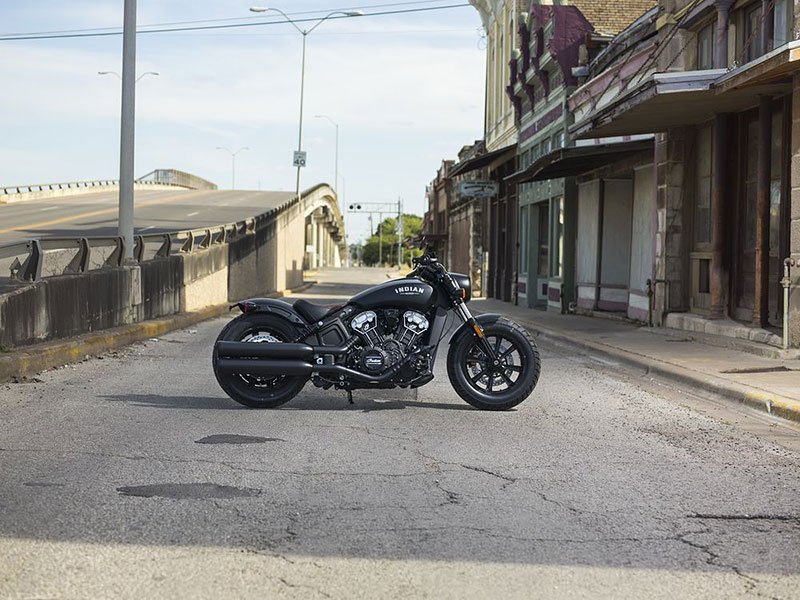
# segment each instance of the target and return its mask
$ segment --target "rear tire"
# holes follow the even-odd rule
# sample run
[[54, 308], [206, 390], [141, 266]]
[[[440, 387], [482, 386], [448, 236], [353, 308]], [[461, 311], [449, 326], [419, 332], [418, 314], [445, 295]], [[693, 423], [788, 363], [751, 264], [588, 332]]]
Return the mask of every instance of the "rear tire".
[[497, 411], [507, 410], [519, 404], [529, 397], [538, 382], [541, 366], [540, 356], [534, 341], [526, 330], [512, 321], [502, 318], [495, 323], [485, 326], [483, 332], [500, 357], [504, 354], [502, 366], [497, 368], [491, 366], [474, 335], [465, 336], [459, 344], [450, 347], [447, 360], [447, 370], [452, 386], [461, 398], [478, 409]]
[[[220, 373], [217, 368], [218, 356], [215, 342], [212, 360], [216, 379], [224, 391], [235, 401], [250, 408], [268, 409], [277, 407], [289, 401], [301, 391], [307, 381], [306, 376], [290, 377], [285, 375], [274, 377], [257, 377], [253, 375]], [[293, 342], [299, 333], [296, 327], [285, 320], [274, 315], [257, 313], [251, 315], [243, 314], [229, 322], [219, 335], [216, 341], [253, 341], [253, 343], [270, 343]]]

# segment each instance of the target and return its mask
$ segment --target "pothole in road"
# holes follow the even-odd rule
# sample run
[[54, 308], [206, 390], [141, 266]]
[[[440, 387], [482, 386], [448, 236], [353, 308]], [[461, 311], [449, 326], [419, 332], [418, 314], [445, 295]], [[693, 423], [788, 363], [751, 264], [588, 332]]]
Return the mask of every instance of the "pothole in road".
[[210, 435], [195, 441], [195, 443], [202, 444], [260, 444], [270, 442], [285, 442], [286, 440], [279, 438], [269, 438], [254, 436], [250, 436], [231, 434], [218, 434], [214, 435]]
[[125, 496], [151, 498], [155, 497], [180, 500], [225, 499], [249, 497], [254, 497], [261, 494], [261, 489], [241, 488], [210, 483], [189, 483], [183, 484], [173, 483], [136, 486], [128, 486], [118, 487], [116, 491]]

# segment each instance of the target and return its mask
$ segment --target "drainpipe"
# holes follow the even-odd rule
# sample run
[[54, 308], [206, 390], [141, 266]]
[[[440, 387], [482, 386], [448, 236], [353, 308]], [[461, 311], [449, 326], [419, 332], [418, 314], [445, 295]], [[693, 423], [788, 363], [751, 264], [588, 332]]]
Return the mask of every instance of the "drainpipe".
[[800, 266], [800, 262], [792, 258], [786, 258], [784, 261], [784, 276], [780, 282], [783, 288], [783, 341], [782, 346], [784, 350], [788, 350], [789, 334], [789, 304], [790, 286], [791, 282], [790, 277], [790, 268], [796, 266]]

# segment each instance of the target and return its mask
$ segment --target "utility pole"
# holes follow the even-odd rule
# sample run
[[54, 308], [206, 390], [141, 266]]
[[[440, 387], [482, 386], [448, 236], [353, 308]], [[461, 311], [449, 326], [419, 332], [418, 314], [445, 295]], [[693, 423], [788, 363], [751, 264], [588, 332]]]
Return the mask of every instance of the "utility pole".
[[118, 234], [123, 240], [123, 262], [133, 262], [134, 238], [134, 155], [136, 58], [136, 0], [124, 0], [122, 84], [121, 107], [120, 161]]
[[382, 268], [383, 265], [382, 254], [382, 230], [381, 226], [382, 220], [382, 213], [379, 212], [378, 226], [379, 240], [379, 264]]
[[397, 209], [398, 211], [397, 232], [398, 238], [397, 253], [398, 261], [398, 270], [402, 269], [402, 256], [403, 258], [402, 249], [403, 226], [402, 217], [402, 198], [398, 197]]

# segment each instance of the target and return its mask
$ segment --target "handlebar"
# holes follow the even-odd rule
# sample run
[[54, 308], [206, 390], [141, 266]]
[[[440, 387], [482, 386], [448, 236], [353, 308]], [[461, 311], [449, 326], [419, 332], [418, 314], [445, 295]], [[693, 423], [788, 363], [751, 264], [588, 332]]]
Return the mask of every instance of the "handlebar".
[[444, 266], [439, 262], [431, 246], [427, 246], [424, 253], [419, 257], [411, 259], [415, 269], [408, 275], [418, 277], [424, 280], [438, 284], [444, 287], [444, 288], [453, 299], [460, 297], [460, 288]]
[[412, 263], [415, 267], [422, 265], [428, 265], [439, 262], [431, 245], [427, 245], [423, 254], [418, 257], [412, 258]]

